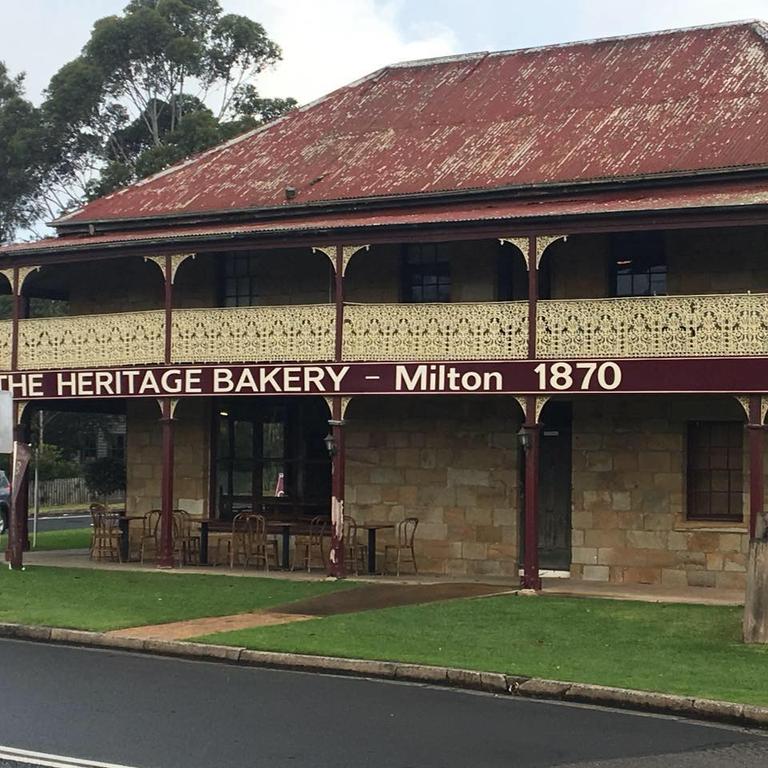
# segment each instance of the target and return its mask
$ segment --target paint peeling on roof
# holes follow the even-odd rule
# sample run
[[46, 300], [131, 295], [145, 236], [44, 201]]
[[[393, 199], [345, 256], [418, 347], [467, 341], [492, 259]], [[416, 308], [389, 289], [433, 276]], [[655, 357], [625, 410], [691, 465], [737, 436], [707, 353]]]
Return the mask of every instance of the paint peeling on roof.
[[[366, 198], [571, 182], [768, 165], [768, 46], [763, 23], [741, 23], [492, 54], [475, 54], [387, 67], [279, 120], [130, 187], [93, 202], [61, 221], [66, 223], [291, 206]], [[285, 199], [287, 185], [299, 192], [290, 204]]]
[[326, 237], [343, 229], [349, 242], [363, 242], [370, 234], [397, 227], [443, 224], [460, 224], [497, 223], [501, 226], [519, 227], [527, 222], [572, 216], [585, 220], [598, 215], [652, 213], [729, 208], [743, 210], [755, 206], [768, 207], [768, 185], [759, 180], [709, 183], [682, 187], [667, 186], [653, 189], [625, 189], [583, 195], [554, 198], [520, 199], [490, 203], [455, 203], [436, 206], [403, 207], [377, 212], [362, 210], [355, 212], [318, 214], [311, 216], [273, 218], [250, 223], [166, 226], [137, 230], [118, 231], [90, 236], [53, 237], [31, 243], [21, 243], [0, 247], [0, 257], [32, 255], [36, 258], [63, 251], [97, 252], [106, 248], [166, 244], [187, 241], [216, 240], [225, 248], [227, 239], [271, 235]]

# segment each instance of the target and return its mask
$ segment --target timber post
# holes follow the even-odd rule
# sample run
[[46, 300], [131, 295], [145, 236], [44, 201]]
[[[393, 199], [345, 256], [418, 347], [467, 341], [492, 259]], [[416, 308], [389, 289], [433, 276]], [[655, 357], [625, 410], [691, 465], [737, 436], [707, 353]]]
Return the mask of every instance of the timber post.
[[162, 449], [161, 488], [160, 548], [158, 559], [158, 568], [170, 568], [174, 567], [173, 514], [174, 435], [174, 426], [173, 419], [176, 402], [170, 398], [161, 398], [160, 403], [162, 413], [161, 420]]

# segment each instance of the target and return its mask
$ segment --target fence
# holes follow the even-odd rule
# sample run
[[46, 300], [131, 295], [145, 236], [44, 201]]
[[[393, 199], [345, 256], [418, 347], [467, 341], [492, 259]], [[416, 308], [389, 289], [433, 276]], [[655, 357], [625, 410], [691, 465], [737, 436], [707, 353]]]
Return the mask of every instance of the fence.
[[[76, 478], [65, 478], [49, 480], [39, 482], [39, 502], [41, 507], [75, 505], [87, 505], [96, 498], [88, 489], [83, 477]], [[117, 503], [125, 500], [123, 491], [108, 496], [107, 502]], [[30, 487], [30, 505], [34, 503], [34, 490], [31, 482]]]

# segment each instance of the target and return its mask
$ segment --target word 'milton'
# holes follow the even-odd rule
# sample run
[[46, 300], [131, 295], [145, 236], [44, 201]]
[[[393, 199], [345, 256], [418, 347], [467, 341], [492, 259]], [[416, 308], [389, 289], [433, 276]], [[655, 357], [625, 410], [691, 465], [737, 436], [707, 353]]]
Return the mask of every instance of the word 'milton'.
[[451, 391], [460, 392], [485, 391], [502, 391], [503, 387], [502, 374], [498, 371], [478, 371], [472, 370], [462, 371], [453, 366], [442, 364], [425, 364], [413, 366], [398, 365], [395, 374], [395, 387], [396, 391], [423, 392], [442, 392]]

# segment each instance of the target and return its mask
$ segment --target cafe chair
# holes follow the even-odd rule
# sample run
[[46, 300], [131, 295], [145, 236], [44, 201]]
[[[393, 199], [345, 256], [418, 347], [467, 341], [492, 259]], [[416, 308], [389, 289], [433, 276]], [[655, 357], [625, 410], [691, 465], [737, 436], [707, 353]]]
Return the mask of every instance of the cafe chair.
[[266, 521], [264, 516], [247, 513], [240, 513], [233, 518], [232, 536], [230, 546], [230, 568], [234, 568], [235, 562], [242, 562], [244, 569], [254, 560], [257, 566], [263, 562], [265, 570], [269, 571], [271, 557], [276, 569], [279, 565], [277, 540], [267, 538], [266, 527]]
[[314, 516], [310, 522], [308, 535], [296, 541], [294, 555], [294, 559], [291, 570], [295, 569], [297, 560], [300, 559], [303, 568], [310, 572], [313, 560], [313, 554], [317, 555], [323, 569], [327, 568], [324, 546], [324, 540], [329, 531], [328, 519], [323, 516]]
[[174, 549], [181, 563], [185, 564], [200, 563], [200, 535], [194, 531], [192, 517], [186, 510], [178, 509], [173, 509], [174, 523]]
[[354, 518], [349, 515], [344, 514], [343, 519], [343, 536], [345, 560], [345, 567], [347, 571], [358, 575], [361, 568], [365, 573], [368, 555], [368, 548], [367, 544], [361, 543], [359, 539], [359, 531], [358, 526]]
[[89, 551], [91, 559], [101, 560], [108, 559], [122, 562], [120, 551], [120, 544], [122, 535], [119, 525], [119, 516], [114, 513], [110, 513], [105, 504], [94, 503], [89, 506], [92, 520], [92, 537]]
[[395, 573], [399, 577], [401, 564], [410, 563], [413, 567], [414, 573], [418, 573], [414, 547], [414, 539], [419, 520], [415, 517], [407, 517], [398, 523], [395, 528], [395, 544], [385, 546], [384, 553], [384, 570], [387, 571], [390, 558], [395, 559]]
[[147, 552], [151, 551], [156, 558], [159, 551], [160, 537], [160, 527], [161, 511], [157, 509], [153, 509], [144, 515], [142, 526], [142, 533], [140, 543], [140, 561], [143, 565]]

